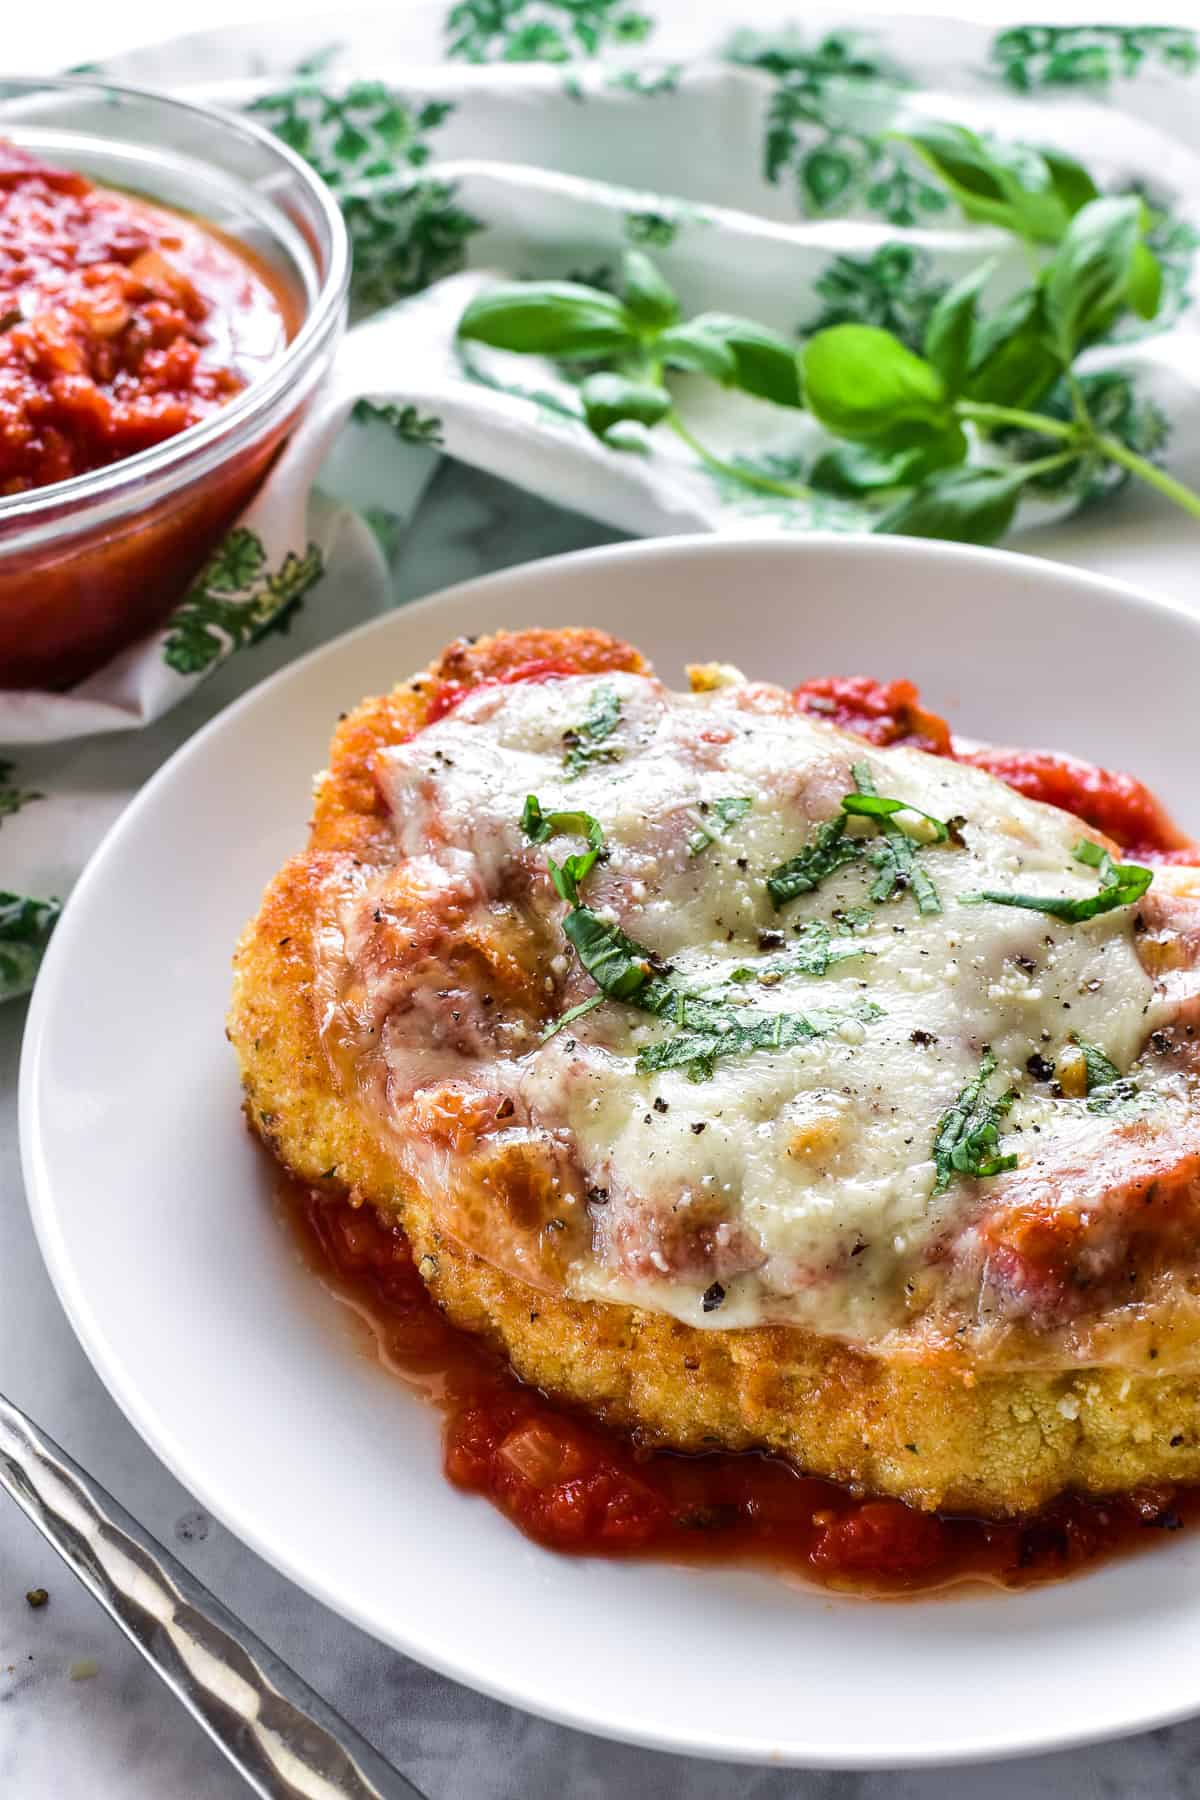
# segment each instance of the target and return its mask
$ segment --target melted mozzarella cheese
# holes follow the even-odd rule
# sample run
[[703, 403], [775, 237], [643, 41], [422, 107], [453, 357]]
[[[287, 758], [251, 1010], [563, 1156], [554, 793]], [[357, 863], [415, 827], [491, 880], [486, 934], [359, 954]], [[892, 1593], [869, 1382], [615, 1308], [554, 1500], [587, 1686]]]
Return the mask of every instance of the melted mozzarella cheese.
[[[489, 1078], [539, 1127], [570, 1145], [591, 1210], [591, 1245], [570, 1267], [569, 1292], [668, 1311], [695, 1324], [729, 1327], [780, 1319], [867, 1343], [901, 1327], [938, 1267], [1007, 1178], [957, 1179], [935, 1195], [934, 1134], [989, 1048], [998, 1065], [989, 1091], [1020, 1095], [1002, 1125], [1002, 1150], [1031, 1165], [1052, 1141], [1089, 1144], [1119, 1127], [1029, 1076], [1031, 1056], [1054, 1061], [1076, 1036], [1096, 1045], [1124, 1073], [1139, 1057], [1166, 1004], [1138, 956], [1134, 907], [1121, 907], [1076, 925], [1028, 909], [962, 903], [983, 888], [1075, 897], [1096, 893], [1098, 875], [1072, 858], [1082, 828], [1071, 816], [1023, 797], [981, 770], [905, 748], [882, 750], [794, 710], [779, 689], [742, 682], [680, 697], [648, 677], [621, 673], [486, 687], [377, 763], [402, 857], [442, 859], [492, 899], [582, 846], [574, 837], [530, 846], [519, 824], [526, 798], [598, 818], [610, 853], [586, 881], [585, 901], [670, 965], [672, 983], [764, 1014], [817, 1015], [821, 1031], [791, 1046], [719, 1056], [705, 1080], [680, 1067], [639, 1073], [637, 1054], [673, 1034], [672, 1023], [610, 1000], [544, 1042], [511, 1043], [496, 1054]], [[863, 857], [777, 911], [765, 881], [858, 784], [852, 766], [866, 763], [878, 792], [960, 826], [958, 843], [922, 843], [917, 855], [940, 895], [941, 911], [922, 915], [909, 891], [872, 903], [876, 867]], [[770, 973], [813, 920], [830, 923], [839, 958], [825, 975]], [[542, 975], [561, 1011], [597, 992], [564, 941]], [[1141, 1105], [1170, 1104], [1180, 1078], [1147, 1069]], [[576, 736], [596, 707], [616, 701], [620, 719], [607, 739]], [[744, 816], [726, 821], [717, 802], [749, 800]], [[542, 880], [544, 910], [564, 910]], [[564, 747], [583, 742], [590, 756], [569, 758]], [[865, 820], [850, 829], [882, 843]]]

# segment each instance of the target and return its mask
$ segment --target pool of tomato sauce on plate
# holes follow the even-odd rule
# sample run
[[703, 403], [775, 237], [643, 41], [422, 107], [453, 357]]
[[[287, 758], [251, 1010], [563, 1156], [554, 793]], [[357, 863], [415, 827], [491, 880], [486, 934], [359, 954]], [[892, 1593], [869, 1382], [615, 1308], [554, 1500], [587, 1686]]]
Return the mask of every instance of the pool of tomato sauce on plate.
[[279, 1209], [308, 1266], [367, 1323], [384, 1365], [425, 1394], [442, 1412], [443, 1470], [454, 1486], [485, 1498], [533, 1540], [558, 1552], [723, 1566], [756, 1565], [842, 1591], [899, 1597], [974, 1579], [1014, 1589], [1056, 1579], [1176, 1531], [1200, 1518], [1200, 1492], [1161, 1487], [1102, 1501], [1069, 1495], [1029, 1518], [1009, 1523], [915, 1511], [897, 1500], [856, 1495], [842, 1486], [801, 1474], [782, 1460], [752, 1452], [689, 1456], [638, 1446], [523, 1384], [489, 1346], [447, 1322], [425, 1289], [402, 1231], [375, 1213], [292, 1182], [280, 1189]]
[[[684, 1455], [653, 1448], [607, 1429], [519, 1381], [498, 1352], [445, 1320], [420, 1277], [402, 1230], [365, 1206], [290, 1182], [281, 1189], [280, 1208], [309, 1266], [366, 1321], [385, 1365], [421, 1389], [442, 1412], [444, 1470], [455, 1487], [483, 1496], [532, 1539], [559, 1552], [715, 1565], [759, 1565], [843, 1592], [900, 1597], [976, 1581], [1014, 1589], [1054, 1580], [1143, 1546], [1200, 1521], [1200, 1490], [1159, 1486], [1112, 1497], [1062, 1496], [1036, 1514], [1008, 1521], [918, 1511], [893, 1498], [869, 1496], [800, 1472], [779, 1458], [752, 1452]], [[1150, 791], [1133, 777], [1054, 752], [970, 746], [954, 739], [945, 721], [924, 709], [912, 683], [855, 677], [810, 680], [793, 691], [796, 706], [882, 745], [903, 743], [986, 767], [1032, 798], [1063, 806], [1134, 854], [1153, 860], [1196, 860], [1197, 852]], [[553, 662], [534, 662], [489, 677], [487, 685], [560, 678], [574, 671]], [[426, 724], [450, 712], [474, 685], [447, 681], [431, 695]]]

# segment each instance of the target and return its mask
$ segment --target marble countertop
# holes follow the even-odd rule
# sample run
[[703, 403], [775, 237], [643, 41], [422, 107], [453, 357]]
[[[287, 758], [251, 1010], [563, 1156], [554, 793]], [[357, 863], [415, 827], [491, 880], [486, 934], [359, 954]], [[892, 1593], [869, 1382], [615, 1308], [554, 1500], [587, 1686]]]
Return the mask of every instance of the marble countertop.
[[[963, 1770], [864, 1775], [749, 1770], [638, 1751], [550, 1725], [477, 1695], [387, 1650], [298, 1590], [203, 1513], [146, 1448], [102, 1389], [70, 1331], [45, 1274], [24, 1204], [17, 1148], [15, 1093], [24, 1007], [10, 1003], [0, 1018], [0, 1385], [88, 1468], [155, 1534], [435, 1800], [559, 1800], [623, 1800], [651, 1795], [663, 1800], [1012, 1800], [1183, 1800], [1196, 1794], [1200, 1721], [1091, 1750]], [[246, 1792], [239, 1780], [13, 1506], [0, 1498], [0, 1793], [8, 1800], [222, 1800]], [[435, 478], [392, 570], [400, 600], [516, 561], [612, 540], [615, 533], [555, 510], [483, 474], [446, 464]], [[43, 752], [29, 772], [43, 787], [65, 779], [82, 794], [101, 826], [200, 720], [322, 633], [302, 616], [290, 640], [271, 639], [225, 667], [201, 693], [148, 732]], [[1085, 560], [1178, 593], [1184, 580], [1186, 543], [1146, 528], [1152, 516], [1118, 508], [1094, 526]], [[49, 1604], [34, 1612], [23, 1595], [38, 1585], [49, 1590]], [[72, 1680], [71, 1668], [95, 1663], [94, 1675]], [[1046, 533], [1038, 548], [1055, 555], [1060, 547]]]

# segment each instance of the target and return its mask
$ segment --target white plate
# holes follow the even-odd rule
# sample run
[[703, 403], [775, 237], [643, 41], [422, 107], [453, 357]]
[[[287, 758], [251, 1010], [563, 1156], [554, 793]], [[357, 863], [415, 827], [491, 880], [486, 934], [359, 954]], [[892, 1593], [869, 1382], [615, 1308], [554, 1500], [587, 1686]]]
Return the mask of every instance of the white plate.
[[311, 784], [338, 712], [423, 664], [455, 633], [529, 624], [604, 626], [639, 642], [672, 681], [686, 659], [720, 658], [781, 682], [832, 671], [912, 676], [961, 729], [987, 739], [1058, 746], [1140, 772], [1193, 829], [1200, 828], [1195, 713], [1200, 677], [1200, 622], [1181, 611], [1089, 577], [1015, 556], [895, 540], [698, 538], [602, 549], [505, 573], [395, 614], [302, 660], [232, 707], [182, 749], [129, 808], [85, 873], [58, 929], [34, 996], [22, 1071], [23, 1164], [41, 1245], [73, 1327], [116, 1400], [173, 1472], [232, 1530], [319, 1598], [397, 1648], [489, 1693], [577, 1727], [674, 1750], [797, 1765], [883, 1767], [1028, 1752], [1156, 1725], [1200, 1708], [1200, 1539], [1188, 1537], [1056, 1588], [889, 1606], [835, 1598], [755, 1574], [560, 1558], [532, 1546], [484, 1502], [452, 1491], [440, 1474], [437, 1417], [373, 1365], [273, 1223], [264, 1173], [240, 1121], [237, 1079], [222, 1029], [232, 944], [268, 876], [303, 841]]

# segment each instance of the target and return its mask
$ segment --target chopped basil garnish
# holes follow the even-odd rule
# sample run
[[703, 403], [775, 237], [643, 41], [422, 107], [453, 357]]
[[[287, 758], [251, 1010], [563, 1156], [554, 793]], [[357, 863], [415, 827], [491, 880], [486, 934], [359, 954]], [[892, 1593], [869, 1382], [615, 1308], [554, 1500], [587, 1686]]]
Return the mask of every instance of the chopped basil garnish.
[[1070, 923], [1081, 922], [1118, 907], [1134, 904], [1146, 893], [1153, 880], [1153, 871], [1140, 865], [1116, 863], [1104, 847], [1090, 840], [1079, 840], [1072, 853], [1075, 860], [1097, 870], [1101, 884], [1099, 892], [1093, 896], [1079, 897], [1042, 896], [993, 890], [961, 895], [962, 904], [994, 903], [1034, 910]]
[[595, 1009], [602, 1004], [607, 996], [601, 992], [590, 997], [583, 1002], [569, 1009], [550, 1025], [542, 1034], [540, 1042], [544, 1044], [566, 1026]]
[[[639, 1052], [635, 1065], [640, 1073], [685, 1066], [694, 1080], [710, 1076], [717, 1058], [765, 1049], [778, 1049], [834, 1031], [849, 1019], [869, 1021], [882, 1016], [881, 1008], [864, 1001], [844, 1011], [822, 1011], [809, 1014], [757, 1013], [741, 999], [716, 1000], [682, 989], [667, 979], [660, 958], [579, 900], [579, 886], [605, 851], [602, 827], [592, 815], [581, 811], [544, 811], [535, 795], [527, 796], [521, 828], [532, 841], [540, 844], [559, 833], [575, 832], [588, 838], [589, 851], [567, 857], [561, 867], [547, 856], [547, 864], [557, 892], [567, 904], [562, 930], [601, 994], [568, 1011], [545, 1034], [542, 1041], [607, 998], [623, 1001], [675, 1025], [675, 1034]], [[828, 964], [829, 948], [813, 936], [807, 954]], [[864, 953], [855, 945], [847, 954]]]
[[833, 966], [846, 960], [875, 954], [863, 945], [836, 941], [849, 933], [853, 927], [837, 934], [825, 921], [813, 920], [806, 922], [794, 946], [782, 953], [734, 969], [727, 980], [737, 985], [758, 981], [771, 985], [792, 974], [800, 974], [819, 978], [825, 976]]
[[619, 725], [621, 718], [621, 701], [614, 688], [606, 684], [594, 690], [588, 712], [581, 724], [563, 732], [564, 755], [563, 764], [568, 779], [577, 777], [594, 763], [618, 761], [622, 754], [620, 747], [607, 742]]
[[883, 1016], [882, 1009], [868, 1001], [842, 1011], [822, 1010], [807, 1014], [773, 1014], [752, 1016], [744, 1021], [733, 1015], [724, 1026], [708, 1030], [686, 1029], [640, 1051], [635, 1065], [640, 1073], [654, 1072], [683, 1067], [693, 1081], [711, 1077], [717, 1059], [764, 1050], [782, 1050], [806, 1040], [828, 1035], [850, 1020], [870, 1022]]
[[1137, 1084], [1129, 1077], [1123, 1077], [1116, 1066], [1098, 1047], [1075, 1034], [1072, 1041], [1084, 1059], [1088, 1112], [1108, 1115], [1136, 1098], [1138, 1093]]
[[[880, 824], [885, 843], [870, 853], [870, 859], [879, 874], [870, 889], [870, 898], [877, 903], [886, 902], [904, 887], [911, 891], [920, 913], [928, 915], [942, 912], [940, 898], [932, 880], [917, 859], [918, 844], [889, 815], [901, 811], [921, 812], [901, 802], [881, 798], [875, 792], [869, 768], [862, 763], [853, 765], [852, 772], [859, 791], [843, 799], [842, 804], [846, 812], [862, 811], [870, 805], [882, 810]], [[943, 822], [921, 813], [939, 832], [935, 841], [944, 842], [950, 838], [949, 827]]]
[[1016, 1098], [1015, 1090], [1009, 1090], [995, 1100], [986, 1095], [986, 1086], [997, 1066], [991, 1050], [984, 1052], [978, 1073], [962, 1090], [954, 1104], [943, 1116], [936, 1129], [932, 1151], [937, 1173], [934, 1195], [944, 1193], [956, 1175], [980, 1178], [990, 1177], [1016, 1167], [1019, 1159], [1014, 1155], [996, 1156], [1000, 1124]]
[[[916, 858], [920, 845], [896, 822], [895, 815], [908, 812], [924, 819], [934, 829], [933, 843], [958, 841], [949, 824], [902, 800], [877, 795], [868, 766], [859, 762], [851, 769], [858, 789], [842, 798], [840, 815], [816, 827], [800, 854], [774, 869], [767, 882], [768, 894], [777, 910], [804, 892], [811, 891], [842, 866], [867, 858], [878, 872], [869, 892], [874, 903], [883, 903], [905, 888], [911, 891], [921, 914], [940, 913], [941, 902], [933, 881]], [[849, 818], [858, 817], [871, 821], [885, 840], [878, 848], [868, 849], [865, 840], [846, 836]]]
[[687, 850], [690, 855], [698, 855], [719, 838], [724, 836], [743, 818], [752, 810], [753, 801], [748, 797], [729, 797], [701, 803], [702, 823], [688, 839]]
[[893, 827], [886, 831], [887, 842], [872, 853], [870, 859], [878, 873], [869, 891], [872, 900], [881, 903], [888, 901], [903, 888], [911, 889], [920, 914], [935, 914], [941, 911], [941, 902], [935, 885], [917, 860], [916, 847], [899, 828]]
[[605, 851], [602, 827], [592, 815], [582, 811], [543, 811], [536, 796], [530, 795], [526, 799], [521, 822], [523, 832], [533, 843], [543, 843], [557, 835], [577, 834], [585, 837], [589, 845], [588, 853], [568, 856], [561, 867], [548, 855], [547, 866], [557, 893], [572, 906], [579, 905], [578, 888]]
[[818, 824], [799, 853], [773, 870], [766, 883], [773, 906], [778, 910], [803, 893], [813, 891], [828, 877], [844, 866], [862, 859], [864, 851], [861, 841], [845, 836], [849, 816], [843, 813], [832, 820]]
[[[911, 813], [924, 820], [934, 828], [933, 842], [947, 842], [951, 835], [949, 824], [905, 801], [880, 796], [869, 789], [844, 796], [841, 803], [844, 812], [853, 816], [887, 819], [899, 813]], [[854, 778], [861, 781], [865, 766], [860, 764], [854, 766]]]
[[653, 954], [630, 938], [615, 924], [602, 918], [591, 909], [576, 903], [563, 920], [564, 933], [575, 949], [582, 966], [605, 995], [614, 999], [633, 1000], [650, 981], [655, 962]]

